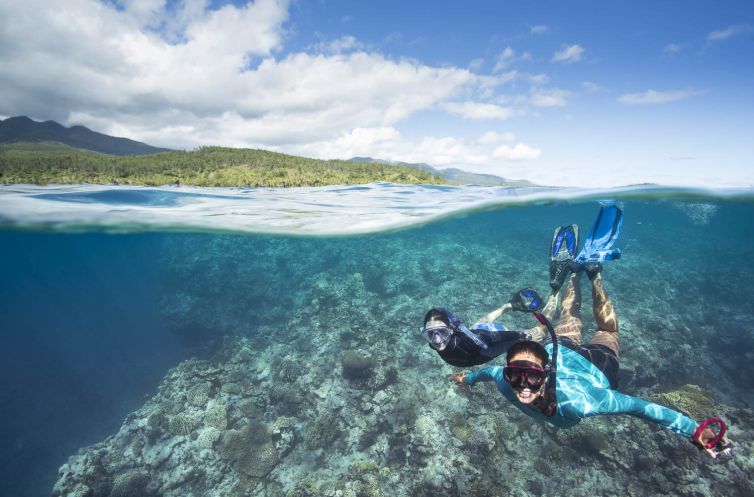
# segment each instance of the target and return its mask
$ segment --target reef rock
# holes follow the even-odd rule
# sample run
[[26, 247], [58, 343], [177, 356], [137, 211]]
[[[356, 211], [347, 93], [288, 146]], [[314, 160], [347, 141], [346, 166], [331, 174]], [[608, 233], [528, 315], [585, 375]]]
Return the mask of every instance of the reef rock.
[[[510, 405], [491, 383], [458, 389], [446, 377], [456, 370], [444, 364], [416, 332], [424, 311], [440, 302], [476, 318], [498, 305], [497, 299], [516, 285], [542, 280], [545, 268], [493, 250], [476, 250], [454, 237], [419, 237], [443, 240], [432, 247], [407, 250], [407, 239], [386, 237], [378, 250], [359, 238], [331, 242], [210, 236], [188, 238], [171, 246], [164, 308], [177, 333], [201, 330], [220, 338], [212, 360], [189, 359], [167, 373], [157, 393], [126, 419], [118, 432], [99, 443], [82, 449], [62, 466], [52, 496], [109, 497], [114, 494], [171, 497], [294, 497], [566, 495], [754, 496], [754, 412], [721, 405], [693, 386], [653, 398], [699, 418], [720, 414], [729, 422], [736, 458], [721, 464], [705, 457], [688, 439], [631, 416], [589, 417], [570, 430], [560, 430], [535, 422]], [[702, 316], [696, 316], [701, 332], [692, 336], [677, 316], [645, 314], [656, 299], [671, 303], [682, 283], [664, 278], [648, 293], [630, 271], [623, 278], [621, 325], [633, 348], [623, 361], [622, 392], [644, 396], [656, 392], [657, 384], [679, 384], [712, 361], [698, 350], [710, 335]], [[486, 285], [478, 284], [479, 267], [495, 268]], [[726, 385], [727, 404], [739, 386]], [[249, 253], [258, 264], [238, 265]], [[221, 298], [208, 288], [243, 298]], [[294, 266], [296, 277], [279, 277]]]
[[267, 426], [261, 423], [252, 422], [239, 430], [229, 430], [224, 434], [221, 452], [224, 457], [230, 460], [237, 470], [253, 478], [262, 478], [268, 474], [279, 461]]

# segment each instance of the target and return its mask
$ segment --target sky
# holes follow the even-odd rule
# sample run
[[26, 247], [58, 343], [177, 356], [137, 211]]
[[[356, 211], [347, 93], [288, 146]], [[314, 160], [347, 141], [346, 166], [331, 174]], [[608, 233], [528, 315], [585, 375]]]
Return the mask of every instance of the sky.
[[203, 145], [262, 148], [315, 158], [342, 159], [361, 156], [450, 167], [550, 185], [605, 187], [649, 182], [678, 186], [745, 187], [754, 186], [754, 0], [600, 1], [529, 0], [447, 1], [264, 0], [248, 1], [169, 0], [0, 0], [0, 117], [26, 115], [36, 120], [52, 120], [165, 147], [190, 150]]

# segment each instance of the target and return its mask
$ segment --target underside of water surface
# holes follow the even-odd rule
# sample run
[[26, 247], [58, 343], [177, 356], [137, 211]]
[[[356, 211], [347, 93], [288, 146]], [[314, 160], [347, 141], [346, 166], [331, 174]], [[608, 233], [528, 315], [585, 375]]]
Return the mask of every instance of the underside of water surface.
[[[470, 323], [503, 304], [517, 289], [529, 286], [548, 293], [547, 249], [554, 227], [577, 222], [585, 235], [599, 208], [593, 201], [521, 206], [469, 214], [397, 232], [338, 238], [309, 238], [232, 234], [166, 233], [119, 235], [0, 232], [0, 251], [7, 266], [0, 290], [4, 340], [2, 380], [2, 454], [0, 494], [25, 495], [277, 496], [706, 495], [752, 495], [754, 408], [754, 298], [750, 292], [754, 275], [754, 203], [729, 200], [677, 201], [624, 201], [625, 219], [619, 242], [623, 258], [605, 263], [604, 282], [618, 313], [621, 341], [620, 391], [672, 404], [697, 418], [721, 415], [729, 422], [737, 457], [720, 465], [706, 458], [685, 438], [629, 415], [585, 419], [575, 428], [560, 430], [536, 423], [509, 404], [490, 383], [459, 389], [447, 377], [458, 369], [445, 364], [417, 332], [427, 309], [442, 305]], [[595, 331], [587, 280], [583, 278], [584, 339]], [[502, 320], [509, 328], [531, 328], [531, 316], [517, 315]]]

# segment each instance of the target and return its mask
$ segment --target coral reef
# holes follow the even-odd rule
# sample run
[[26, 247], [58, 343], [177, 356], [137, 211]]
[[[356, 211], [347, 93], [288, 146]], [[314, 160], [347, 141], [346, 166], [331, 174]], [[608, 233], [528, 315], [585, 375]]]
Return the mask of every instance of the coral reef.
[[261, 478], [268, 474], [279, 461], [271, 437], [268, 427], [264, 423], [251, 422], [238, 430], [230, 430], [224, 433], [221, 453], [222, 457], [231, 460], [234, 468], [250, 477]]
[[683, 413], [694, 419], [701, 420], [718, 415], [721, 415], [731, 409], [715, 402], [711, 393], [696, 385], [685, 385], [678, 389], [667, 392], [652, 395], [649, 397], [652, 401]]
[[313, 422], [311, 422], [304, 432], [303, 439], [306, 446], [309, 450], [314, 450], [322, 448], [331, 448], [339, 437], [339, 423], [337, 417], [330, 413], [324, 412], [319, 415]]
[[[478, 224], [459, 219], [442, 225], [443, 233], [463, 232], [465, 237], [436, 237], [437, 226], [371, 237], [324, 240], [195, 235], [173, 239], [164, 260], [165, 315], [176, 334], [198, 329], [202, 344], [211, 341], [214, 347], [196, 347], [201, 359], [189, 359], [167, 373], [157, 393], [126, 419], [118, 433], [73, 455], [62, 467], [52, 496], [108, 496], [115, 492], [162, 496], [335, 497], [388, 496], [607, 495], [754, 496], [753, 413], [739, 397], [752, 394], [707, 372], [726, 372], [720, 358], [751, 335], [751, 305], [733, 300], [724, 311], [741, 310], [737, 333], [726, 334], [708, 313], [703, 292], [714, 283], [699, 273], [673, 271], [673, 260], [657, 257], [658, 247], [671, 244], [678, 233], [654, 233], [651, 244], [633, 245], [632, 255], [605, 269], [606, 284], [618, 308], [622, 333], [621, 391], [647, 397], [700, 418], [722, 414], [729, 422], [738, 457], [721, 465], [705, 458], [688, 440], [632, 416], [594, 417], [567, 431], [536, 423], [513, 407], [489, 383], [461, 390], [446, 379], [455, 369], [443, 363], [416, 332], [425, 310], [435, 305], [447, 306], [469, 322], [497, 307], [517, 288], [548, 280], [543, 254], [525, 250], [501, 250], [508, 241], [533, 236], [548, 240], [551, 230], [505, 218], [506, 233], [491, 233], [489, 229], [504, 214], [479, 214]], [[594, 327], [585, 290], [585, 330]], [[531, 326], [531, 317], [513, 317], [513, 326]], [[668, 303], [686, 302], [682, 312], [668, 312]], [[638, 236], [645, 225], [633, 227]]]
[[[566, 431], [533, 424], [527, 417], [507, 407], [491, 385], [481, 385], [478, 390], [457, 390], [442, 382], [420, 388], [411, 405], [404, 395], [407, 390], [406, 378], [399, 376], [397, 384], [375, 394], [352, 387], [338, 375], [322, 378], [329, 388], [311, 397], [311, 406], [291, 416], [283, 416], [262, 390], [272, 388], [267, 368], [274, 354], [261, 353], [251, 366], [260, 387], [238, 396], [213, 388], [208, 401], [198, 408], [192, 401], [195, 381], [223, 384], [239, 368], [249, 367], [232, 353], [250, 342], [241, 337], [223, 354], [234, 358], [217, 365], [195, 360], [185, 362], [167, 375], [157, 394], [128, 418], [119, 432], [103, 442], [83, 450], [62, 467], [53, 497], [76, 495], [92, 497], [123, 495], [198, 496], [203, 495], [302, 496], [467, 495], [582, 495], [586, 493], [639, 496], [647, 493], [692, 496], [726, 490], [726, 495], [745, 495], [753, 489], [744, 475], [754, 469], [751, 458], [737, 459], [724, 466], [711, 465], [690, 443], [669, 432], [629, 417], [594, 418]], [[657, 400], [676, 402], [675, 407], [700, 405], [703, 411], [721, 412], [721, 407], [711, 403], [711, 396], [697, 387], [691, 386], [657, 395]], [[734, 422], [731, 436], [740, 441], [753, 428], [751, 411], [724, 407], [725, 415]], [[621, 480], [599, 478], [601, 474], [624, 474]], [[700, 476], [689, 476], [692, 467]]]
[[373, 374], [377, 364], [376, 360], [372, 357], [355, 350], [344, 351], [341, 361], [343, 377], [349, 380], [361, 380], [370, 378]]

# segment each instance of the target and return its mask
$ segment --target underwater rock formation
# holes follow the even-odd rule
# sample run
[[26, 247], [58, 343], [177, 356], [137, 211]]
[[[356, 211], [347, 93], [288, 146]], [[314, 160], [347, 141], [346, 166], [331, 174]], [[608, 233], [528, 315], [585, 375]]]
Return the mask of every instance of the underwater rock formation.
[[[274, 383], [268, 369], [278, 355], [269, 349], [250, 359], [248, 338], [227, 341], [225, 350], [210, 361], [188, 360], [167, 374], [156, 395], [128, 417], [118, 433], [70, 458], [62, 468], [52, 496], [118, 496], [339, 496], [344, 497], [402, 495], [541, 495], [557, 491], [558, 495], [611, 494], [642, 496], [650, 493], [694, 496], [726, 489], [725, 495], [748, 495], [754, 488], [744, 476], [754, 469], [754, 463], [744, 449], [740, 457], [721, 466], [708, 461], [690, 443], [671, 433], [630, 417], [594, 418], [565, 431], [537, 424], [507, 405], [490, 384], [474, 390], [457, 390], [442, 381], [422, 388], [416, 371], [400, 377], [397, 384], [374, 392], [355, 388], [338, 376], [327, 378], [318, 373], [298, 376], [293, 384], [304, 383], [297, 391], [310, 391], [304, 409], [292, 416], [283, 416], [268, 394]], [[740, 443], [754, 427], [753, 412], [725, 407], [724, 411], [732, 423], [731, 436]], [[677, 401], [690, 391], [695, 399], [712, 397], [695, 387], [685, 388], [657, 396]], [[226, 384], [239, 384], [240, 392], [227, 392]], [[719, 405], [709, 405], [713, 412], [721, 412]], [[689, 477], [690, 468], [703, 477]], [[308, 376], [316, 376], [317, 390]]]
[[371, 377], [377, 364], [375, 359], [371, 357], [354, 350], [344, 351], [341, 362], [343, 377], [349, 380], [362, 380]]
[[693, 419], [700, 420], [709, 418], [715, 416], [722, 416], [733, 409], [715, 402], [711, 393], [696, 385], [684, 385], [679, 389], [652, 395], [648, 398], [654, 402], [684, 413]]
[[[420, 232], [413, 237], [385, 236], [377, 253], [373, 244], [356, 239], [336, 242], [228, 237], [189, 237], [169, 252], [165, 318], [175, 320], [176, 330], [204, 329], [219, 344], [208, 360], [189, 359], [167, 373], [157, 393], [126, 419], [118, 433], [72, 456], [62, 468], [52, 496], [106, 497], [111, 495], [288, 497], [582, 495], [754, 496], [753, 411], [725, 406], [735, 391], [727, 384], [711, 393], [683, 385], [703, 368], [714, 368], [714, 357], [700, 356], [699, 351], [717, 332], [698, 305], [685, 316], [645, 311], [685, 297], [684, 286], [700, 288], [697, 275], [677, 274], [675, 282], [654, 278], [651, 293], [640, 279], [670, 268], [661, 261], [609, 274], [608, 289], [622, 288], [616, 298], [624, 343], [620, 389], [632, 395], [658, 394], [657, 384], [671, 391], [655, 399], [683, 410], [699, 408], [698, 415], [722, 414], [728, 421], [738, 457], [721, 465], [708, 459], [687, 440], [647, 422], [627, 416], [596, 417], [565, 431], [536, 423], [511, 406], [490, 383], [460, 390], [446, 379], [454, 369], [441, 362], [416, 332], [426, 308], [441, 304], [455, 310], [468, 322], [498, 306], [514, 289], [548, 279], [540, 254], [484, 252], [452, 239], [424, 248]], [[488, 285], [479, 285], [478, 267], [490, 268]], [[239, 265], [240, 254], [254, 254], [254, 264]]]
[[263, 478], [271, 471], [278, 462], [278, 457], [268, 427], [263, 423], [251, 421], [242, 428], [237, 430], [229, 430], [224, 433], [220, 452], [223, 457], [230, 460], [236, 470], [252, 478]]

